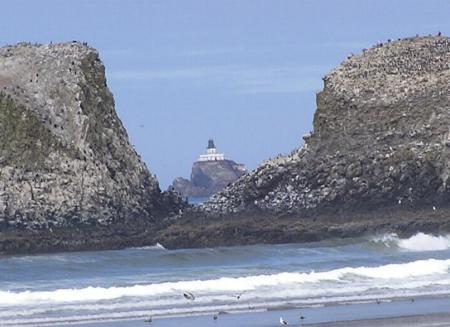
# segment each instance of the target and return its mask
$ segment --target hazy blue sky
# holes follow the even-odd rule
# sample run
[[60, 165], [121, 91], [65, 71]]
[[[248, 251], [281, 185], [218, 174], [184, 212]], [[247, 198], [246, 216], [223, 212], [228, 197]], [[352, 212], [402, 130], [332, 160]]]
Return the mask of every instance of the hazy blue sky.
[[81, 40], [98, 49], [105, 64], [109, 86], [114, 94], [118, 113], [128, 131], [131, 141], [165, 189], [176, 176], [189, 176], [192, 163], [205, 149], [208, 138], [213, 137], [218, 148], [231, 158], [253, 169], [263, 160], [280, 153], [286, 153], [301, 144], [301, 136], [311, 129], [315, 103], [315, 93], [322, 88], [321, 77], [338, 64], [350, 53], [359, 53], [361, 49], [387, 39], [441, 32], [450, 35], [450, 1], [430, 0], [322, 1], [318, 0], [274, 1], [219, 0], [191, 1], [187, 0], [169, 1], [78, 0], [74, 1], [51, 0], [29, 1], [2, 1], [0, 44], [6, 44], [27, 41], [44, 43]]

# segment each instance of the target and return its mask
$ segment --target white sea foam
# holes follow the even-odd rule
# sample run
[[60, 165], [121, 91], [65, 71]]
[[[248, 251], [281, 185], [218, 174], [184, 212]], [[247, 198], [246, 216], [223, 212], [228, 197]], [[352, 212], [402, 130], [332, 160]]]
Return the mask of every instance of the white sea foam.
[[447, 274], [450, 267], [450, 260], [443, 260], [429, 259], [400, 264], [391, 264], [375, 267], [348, 267], [328, 271], [303, 273], [287, 272], [269, 275], [258, 275], [234, 278], [226, 277], [217, 279], [184, 281], [116, 287], [90, 287], [78, 289], [59, 289], [51, 291], [30, 291], [18, 292], [0, 291], [0, 305], [30, 304], [46, 302], [53, 303], [63, 303], [110, 300], [126, 297], [147, 297], [178, 294], [188, 291], [195, 293], [218, 293], [256, 290], [260, 288], [287, 287], [308, 283], [337, 282], [349, 282], [355, 278], [364, 279], [375, 279], [383, 281], [399, 280], [404, 283], [406, 279], [434, 275], [440, 275]]
[[[154, 317], [178, 317], [202, 315], [215, 313], [222, 311], [233, 313], [254, 311], [253, 312], [264, 311], [286, 305], [286, 298], [280, 301], [262, 301], [258, 303], [252, 303], [250, 308], [247, 303], [231, 303], [221, 304], [211, 303], [211, 305], [197, 306], [189, 306], [165, 308], [154, 309], [150, 302], [144, 306], [138, 306], [134, 307], [129, 302], [126, 307], [138, 310], [131, 310], [97, 311], [90, 314], [78, 310], [84, 308], [79, 308], [69, 315], [61, 315], [50, 317], [18, 317], [17, 312], [10, 312], [4, 317], [9, 317], [9, 319], [2, 321], [2, 326], [22, 326], [26, 325], [35, 326], [56, 326], [95, 322], [100, 322], [104, 323], [109, 321], [132, 320], [147, 318], [150, 313]], [[289, 300], [289, 305], [301, 307], [321, 307], [327, 304], [331, 304], [370, 303], [380, 299], [380, 294], [373, 294], [371, 295], [355, 295], [322, 297], [312, 300]], [[399, 293], [395, 293], [390, 292], [387, 297], [381, 297], [383, 302], [389, 302], [396, 298], [415, 298], [424, 295], [448, 295], [450, 291], [428, 291], [424, 292], [408, 291]], [[132, 303], [135, 305], [139, 304], [134, 302]]]
[[166, 249], [162, 244], [158, 243], [154, 244], [156, 245], [147, 246], [137, 247], [132, 247], [128, 249], [141, 250], [166, 250]]
[[372, 240], [377, 243], [381, 243], [389, 247], [396, 247], [406, 251], [417, 252], [436, 251], [440, 251], [450, 249], [450, 235], [442, 236], [436, 236], [428, 234], [422, 233], [418, 233], [414, 235], [409, 238], [404, 239], [400, 238], [397, 234], [393, 233], [392, 234], [388, 234], [377, 237]]

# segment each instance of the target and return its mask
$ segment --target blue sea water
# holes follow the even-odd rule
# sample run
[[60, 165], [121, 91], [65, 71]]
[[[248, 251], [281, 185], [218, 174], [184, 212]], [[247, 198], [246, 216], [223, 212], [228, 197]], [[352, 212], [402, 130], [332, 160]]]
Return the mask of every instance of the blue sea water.
[[[226, 312], [234, 313], [273, 309], [292, 306], [307, 308], [339, 304], [357, 303], [416, 298], [423, 296], [450, 296], [450, 236], [433, 236], [420, 233], [408, 239], [401, 239], [395, 235], [382, 236], [304, 244], [266, 245], [180, 250], [166, 250], [162, 245], [113, 251], [81, 252], [25, 256], [12, 256], [0, 258], [0, 326], [59, 326], [84, 323], [96, 324], [118, 321], [142, 320], [150, 316], [157, 318]], [[195, 296], [194, 300], [186, 300], [182, 294], [189, 292]]]
[[188, 199], [188, 203], [194, 205], [198, 205], [203, 203], [204, 202], [205, 202], [210, 198], [206, 197], [189, 197]]

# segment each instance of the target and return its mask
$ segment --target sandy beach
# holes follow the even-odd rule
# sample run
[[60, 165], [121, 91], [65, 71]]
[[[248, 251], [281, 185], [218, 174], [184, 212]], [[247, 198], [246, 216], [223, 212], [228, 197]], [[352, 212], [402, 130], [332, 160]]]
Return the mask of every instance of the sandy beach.
[[[282, 317], [292, 326], [336, 327], [351, 326], [371, 327], [388, 326], [407, 327], [450, 326], [450, 298], [418, 298], [413, 300], [402, 300], [389, 302], [340, 305], [313, 308], [293, 309], [285, 309], [257, 312], [252, 312], [232, 314], [219, 314], [217, 320], [213, 320], [213, 314], [205, 316], [178, 317], [159, 319], [154, 316], [151, 326], [167, 327], [176, 326], [192, 327], [196, 326], [247, 327], [271, 327], [280, 326], [278, 318]], [[104, 322], [76, 325], [86, 327], [121, 326], [126, 327], [151, 325], [143, 321], [132, 320], [128, 321]], [[305, 317], [302, 323], [299, 318], [301, 313]]]
[[393, 326], [402, 327], [428, 327], [432, 326], [436, 327], [443, 326], [450, 326], [450, 315], [444, 313], [442, 314], [416, 315], [412, 316], [408, 316], [389, 318], [384, 318], [368, 320], [360, 320], [337, 322], [317, 324], [312, 324], [307, 326], [316, 327], [358, 327], [389, 327]]

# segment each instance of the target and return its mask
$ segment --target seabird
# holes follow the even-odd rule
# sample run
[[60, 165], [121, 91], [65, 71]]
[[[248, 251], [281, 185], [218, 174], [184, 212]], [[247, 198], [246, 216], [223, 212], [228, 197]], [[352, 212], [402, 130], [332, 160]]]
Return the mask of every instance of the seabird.
[[144, 320], [144, 322], [151, 324], [152, 322], [152, 317], [151, 315], [148, 319]]
[[303, 326], [303, 322], [305, 318], [301, 312], [300, 315], [301, 326]]
[[238, 301], [245, 292], [243, 292], [239, 293], [237, 296], [236, 294], [236, 298]]
[[432, 207], [433, 211], [436, 211], [436, 207], [434, 206]]
[[186, 293], [183, 293], [184, 298], [188, 300], [195, 300], [195, 297], [192, 293], [188, 292], [184, 292]]
[[213, 320], [216, 321], [218, 320], [218, 315], [216, 314], [213, 315]]
[[401, 204], [402, 202], [402, 200], [400, 198], [398, 201], [398, 204]]
[[280, 320], [280, 325], [288, 325], [288, 324], [281, 316], [280, 318], [279, 322]]
[[376, 301], [377, 304], [380, 304], [381, 302], [380, 298], [379, 300], [378, 298]]

